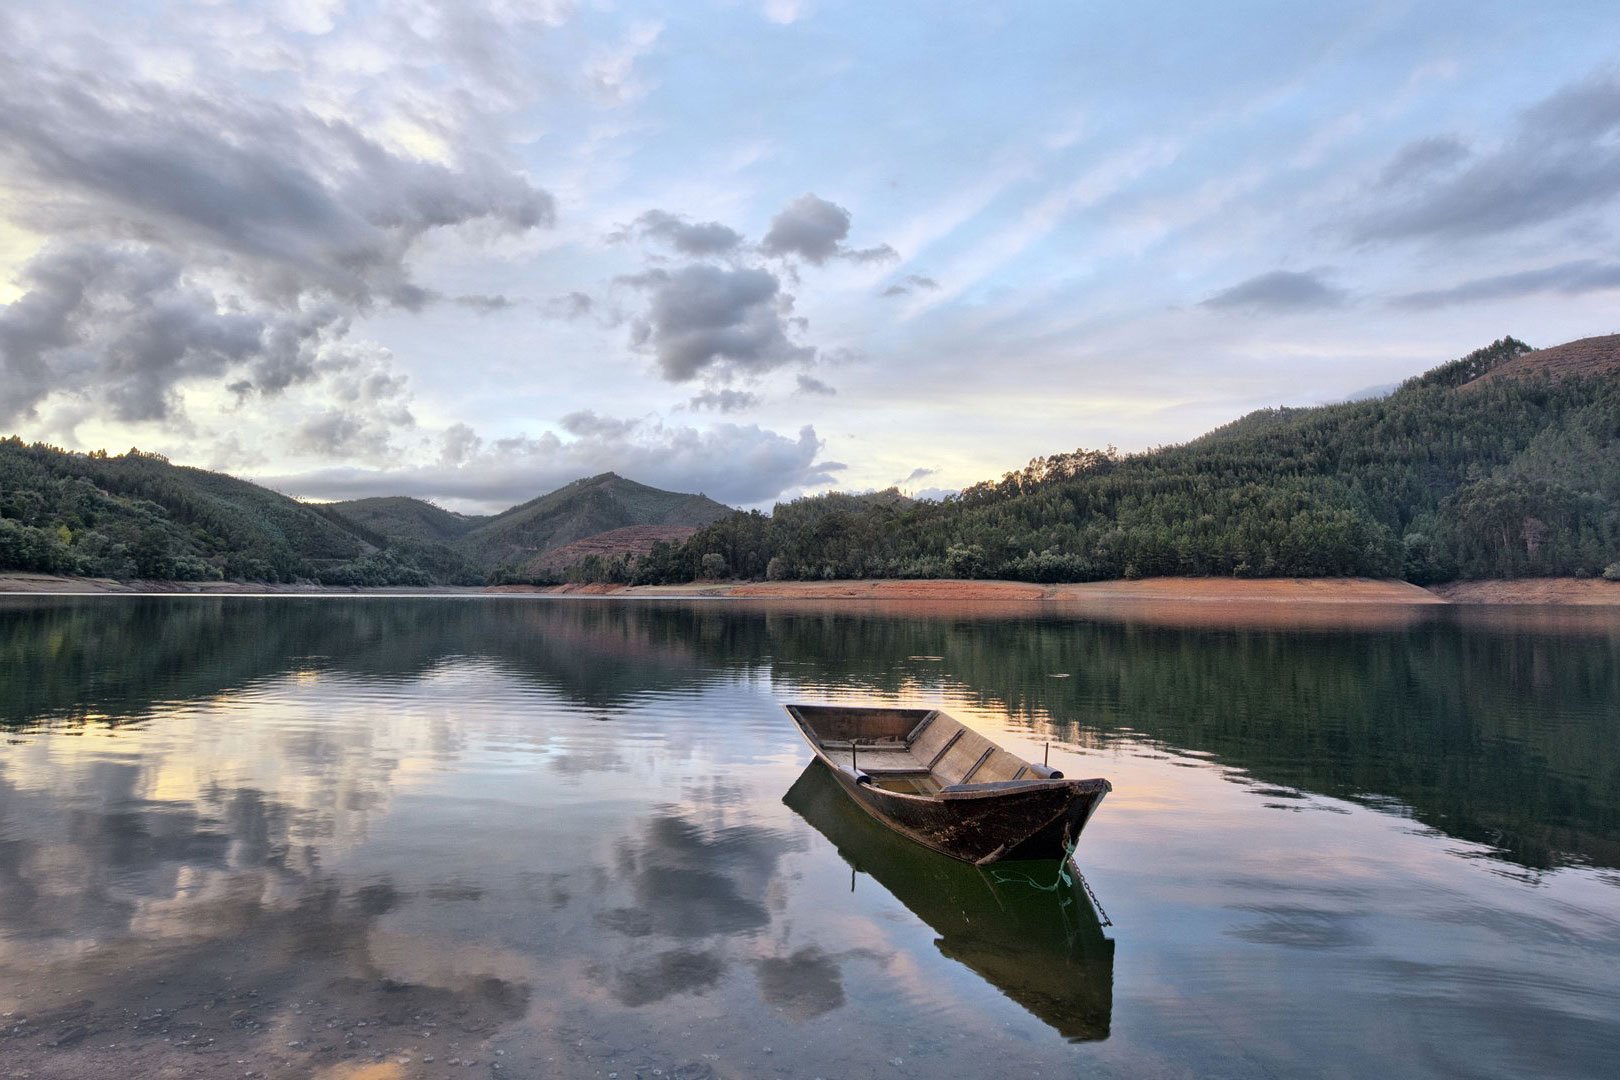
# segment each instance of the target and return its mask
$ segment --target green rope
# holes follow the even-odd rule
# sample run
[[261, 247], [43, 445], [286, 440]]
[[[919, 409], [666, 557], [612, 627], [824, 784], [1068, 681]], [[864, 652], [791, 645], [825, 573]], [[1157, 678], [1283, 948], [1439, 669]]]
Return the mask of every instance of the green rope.
[[1072, 887], [1073, 882], [1067, 870], [1078, 842], [1078, 836], [1065, 843], [1063, 856], [1060, 862], [1057, 878], [1049, 885], [1040, 884], [1026, 872], [992, 868], [990, 872], [992, 879], [999, 884], [1025, 884], [1040, 891], [1055, 892], [1062, 886]]
[[[991, 868], [990, 877], [998, 884], [1022, 884], [1042, 892], [1055, 892], [1062, 888], [1072, 890], [1074, 879], [1069, 873], [1079, 838], [1075, 836], [1064, 844], [1064, 854], [1059, 866], [1057, 877], [1049, 884], [1043, 884], [1037, 881], [1026, 872], [995, 868]], [[1092, 889], [1076, 865], [1074, 871], [1101, 920], [1101, 925], [1109, 927], [1113, 925]], [[1061, 906], [1066, 907], [1073, 901], [1066, 898], [1061, 901]]]

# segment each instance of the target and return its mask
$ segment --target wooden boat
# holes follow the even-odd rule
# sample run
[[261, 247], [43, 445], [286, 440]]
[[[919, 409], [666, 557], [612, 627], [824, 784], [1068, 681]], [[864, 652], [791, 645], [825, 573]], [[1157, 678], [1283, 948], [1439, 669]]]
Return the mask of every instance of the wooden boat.
[[1115, 946], [1075, 879], [1059, 877], [1060, 863], [1025, 863], [1011, 869], [982, 869], [939, 855], [876, 823], [844, 794], [825, 762], [813, 759], [784, 797], [784, 803], [832, 843], [853, 872], [868, 876], [936, 932], [935, 946], [942, 955], [963, 965], [1069, 1041], [1105, 1040], [1110, 1034]]
[[1085, 824], [1111, 786], [1106, 779], [1070, 780], [1054, 769], [1019, 758], [939, 710], [790, 704], [784, 707], [811, 746], [849, 796], [877, 820], [920, 844], [958, 859], [982, 865], [1005, 860], [1060, 859], [1068, 855]]

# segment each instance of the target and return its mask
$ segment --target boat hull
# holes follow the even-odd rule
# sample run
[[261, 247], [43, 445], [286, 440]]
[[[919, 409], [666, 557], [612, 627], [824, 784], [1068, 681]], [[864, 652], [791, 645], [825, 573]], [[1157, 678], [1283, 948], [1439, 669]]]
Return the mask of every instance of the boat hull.
[[1045, 766], [1033, 764], [1009, 752], [939, 710], [859, 706], [787, 704], [786, 711], [821, 762], [825, 764], [843, 791], [874, 819], [915, 842], [953, 858], [982, 865], [1001, 861], [1067, 858], [1091, 815], [1112, 786], [1104, 778], [1072, 780]]
[[1115, 942], [1104, 934], [1100, 921], [1075, 877], [1063, 874], [1060, 863], [1025, 863], [1009, 871], [984, 870], [943, 856], [882, 825], [842, 791], [823, 761], [813, 759], [784, 797], [784, 803], [833, 844], [850, 867], [873, 880], [936, 932], [935, 946], [943, 956], [960, 963], [1070, 1041], [1106, 1039], [1110, 1035]]
[[843, 790], [875, 819], [918, 843], [960, 860], [981, 864], [1003, 861], [1061, 859], [1067, 857], [1090, 816], [1110, 787], [1105, 780], [1050, 781], [974, 798], [935, 799], [900, 796], [859, 779], [820, 755]]

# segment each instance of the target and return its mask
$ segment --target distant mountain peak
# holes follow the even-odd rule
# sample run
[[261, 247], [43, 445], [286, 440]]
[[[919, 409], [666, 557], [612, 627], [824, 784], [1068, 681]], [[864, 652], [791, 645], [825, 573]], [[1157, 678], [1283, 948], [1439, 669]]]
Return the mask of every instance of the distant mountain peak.
[[485, 520], [468, 532], [458, 547], [479, 565], [490, 568], [505, 565], [528, 566], [548, 552], [600, 534], [637, 527], [702, 527], [729, 515], [732, 509], [699, 494], [666, 491], [626, 478], [611, 471], [580, 479]]

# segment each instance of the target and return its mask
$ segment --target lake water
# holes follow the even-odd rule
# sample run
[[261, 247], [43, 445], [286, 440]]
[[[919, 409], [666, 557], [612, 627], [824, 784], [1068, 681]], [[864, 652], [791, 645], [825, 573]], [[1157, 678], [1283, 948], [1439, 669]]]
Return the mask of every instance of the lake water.
[[[1242, 1076], [1608, 1076], [1620, 1059], [1620, 613], [1299, 607], [1258, 613], [1215, 604], [1092, 610], [987, 605], [769, 605], [506, 598], [0, 598], [0, 1071], [9, 1076], [631, 1077]], [[799, 699], [937, 704], [1018, 753], [1115, 784], [1081, 840], [1076, 860], [1113, 925], [1048, 864], [990, 875], [905, 845], [854, 812], [819, 772], [778, 703]]]

